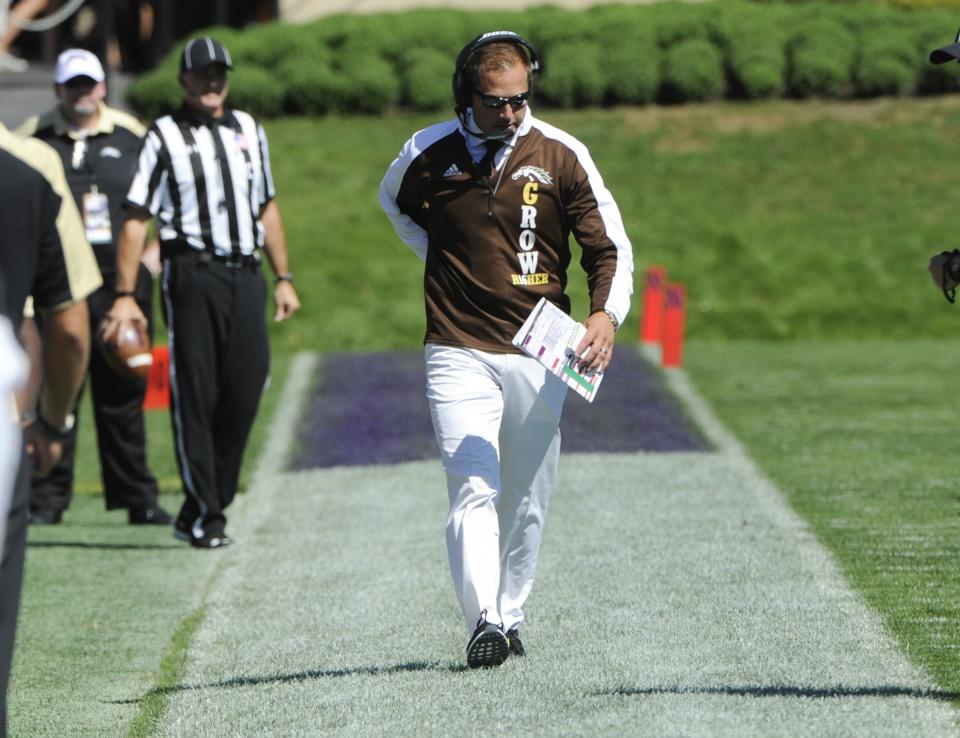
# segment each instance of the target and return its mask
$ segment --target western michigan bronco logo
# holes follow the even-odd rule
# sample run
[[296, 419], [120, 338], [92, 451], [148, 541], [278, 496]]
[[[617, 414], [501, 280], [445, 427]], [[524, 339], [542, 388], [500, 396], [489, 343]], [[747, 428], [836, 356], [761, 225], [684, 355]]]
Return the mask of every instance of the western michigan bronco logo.
[[517, 180], [525, 175], [531, 183], [536, 179], [543, 184], [553, 184], [552, 176], [547, 170], [533, 166], [527, 165], [520, 168], [512, 175], [511, 180]]

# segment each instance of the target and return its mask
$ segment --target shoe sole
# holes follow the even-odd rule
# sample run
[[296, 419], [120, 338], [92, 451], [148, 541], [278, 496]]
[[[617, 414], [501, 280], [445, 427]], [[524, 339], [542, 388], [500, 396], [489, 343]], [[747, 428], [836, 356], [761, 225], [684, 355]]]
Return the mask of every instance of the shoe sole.
[[176, 539], [187, 542], [192, 542], [192, 536], [187, 532], [179, 530], [181, 529], [174, 528], [173, 537]]
[[468, 646], [467, 661], [469, 668], [487, 668], [501, 666], [509, 655], [509, 644], [505, 635], [497, 630], [481, 634]]

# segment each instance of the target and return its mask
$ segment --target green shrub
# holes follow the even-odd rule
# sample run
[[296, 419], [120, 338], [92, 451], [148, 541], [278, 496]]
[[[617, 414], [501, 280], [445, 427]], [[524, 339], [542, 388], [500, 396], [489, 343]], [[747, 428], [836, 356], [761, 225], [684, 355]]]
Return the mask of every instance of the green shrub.
[[918, 76], [918, 68], [913, 40], [907, 31], [891, 27], [883, 27], [865, 32], [858, 50], [858, 59], [855, 65], [854, 78], [857, 91], [860, 95], [869, 96], [889, 94], [905, 94], [914, 90]]
[[586, 12], [589, 18], [600, 47], [601, 69], [605, 77], [605, 103], [644, 104], [655, 100], [660, 80], [661, 55], [652, 26], [644, 21], [645, 16], [637, 12], [637, 8], [629, 6], [595, 6]]
[[350, 54], [348, 63], [338, 62], [338, 70], [344, 81], [343, 97], [335, 109], [340, 112], [355, 112], [371, 114], [381, 114], [399, 102], [401, 91], [401, 83], [392, 65], [378, 55], [358, 56]]
[[850, 66], [836, 55], [832, 47], [827, 44], [808, 44], [794, 50], [790, 72], [789, 88], [792, 94], [801, 98], [814, 96], [837, 97], [849, 87]]
[[418, 110], [437, 110], [452, 105], [452, 91], [451, 87], [452, 65], [447, 54], [432, 48], [417, 48], [409, 51], [402, 57], [403, 102]]
[[[536, 23], [530, 29], [529, 35], [524, 36], [537, 50], [542, 57], [548, 56], [556, 49], [565, 51], [569, 45], [587, 41], [592, 37], [593, 25], [584, 22], [584, 14], [551, 6], [533, 9], [539, 12], [536, 18]], [[502, 20], [494, 26], [489, 26], [486, 31], [510, 25]]]
[[730, 86], [730, 96], [748, 99], [759, 99], [772, 97], [782, 93], [785, 85], [787, 63], [785, 50], [787, 38], [785, 19], [781, 8], [775, 7], [760, 15], [752, 6], [742, 3], [732, 3], [725, 6], [712, 23], [712, 34], [716, 44], [724, 53]]
[[[546, 5], [515, 12], [426, 9], [376, 15], [332, 15], [307, 25], [268, 24], [244, 30], [213, 28], [196, 33], [215, 37], [230, 49], [239, 76], [252, 69], [266, 70], [282, 93], [281, 111], [290, 113], [357, 112], [380, 113], [398, 104], [417, 110], [441, 109], [450, 102], [449, 83], [456, 55], [472, 37], [493, 29], [510, 29], [527, 38], [539, 53], [543, 65], [540, 86], [544, 103], [560, 106], [694, 101], [717, 98], [760, 99], [781, 95], [839, 97], [955, 91], [956, 65], [933, 66], [926, 60], [930, 50], [951, 41], [958, 18], [951, 10], [901, 10], [900, 6], [929, 6], [921, 0], [858, 0], [830, 2], [724, 0], [712, 3], [659, 2], [646, 5], [598, 5], [579, 12]], [[129, 102], [141, 115], [167, 109], [181, 99], [176, 79], [183, 40], [154, 71], [135, 81], [128, 91]], [[249, 82], [237, 79], [241, 98], [253, 108], [277, 115], [277, 92], [267, 91], [262, 78], [255, 74]]]
[[675, 102], [702, 101], [718, 98], [723, 94], [725, 86], [725, 74], [721, 53], [714, 45], [704, 39], [695, 39], [678, 43], [666, 51], [663, 66], [661, 92], [665, 102]]
[[648, 43], [620, 43], [601, 53], [602, 61], [602, 69], [605, 73], [606, 100], [613, 103], [632, 104], [645, 104], [655, 100], [660, 83], [661, 52], [652, 40]]
[[255, 33], [249, 33], [247, 37], [253, 40], [243, 50], [243, 64], [248, 63], [271, 70], [278, 70], [289, 61], [301, 61], [305, 63], [316, 63], [318, 56], [329, 58], [330, 52], [324, 43], [316, 25], [298, 25], [275, 23], [266, 25]]
[[918, 59], [922, 60], [916, 88], [919, 93], [939, 93], [957, 91], [957, 74], [960, 69], [956, 64], [934, 65], [928, 62], [929, 53], [935, 49], [953, 42], [955, 38], [953, 26], [958, 20], [954, 13], [946, 12], [926, 12], [914, 14], [911, 25]]
[[607, 79], [601, 58], [600, 48], [595, 44], [583, 40], [564, 45], [544, 61], [545, 69], [539, 90], [543, 97], [552, 104], [564, 107], [579, 107], [599, 104], [603, 101]]
[[152, 120], [179, 107], [182, 97], [182, 91], [175, 74], [159, 69], [154, 72], [140, 77], [130, 84], [125, 93], [125, 99], [128, 105], [145, 120]]
[[306, 65], [289, 60], [278, 72], [278, 77], [283, 80], [285, 88], [285, 109], [291, 114], [321, 114], [346, 109], [344, 101], [347, 96], [345, 78], [331, 67], [329, 63], [322, 63]]
[[658, 45], [665, 49], [682, 42], [700, 39], [705, 40], [710, 39], [710, 15], [715, 12], [715, 3], [707, 3], [709, 7], [682, 3], [656, 3], [647, 9]]
[[787, 44], [789, 60], [788, 71], [790, 93], [798, 97], [822, 96], [837, 97], [847, 93], [852, 89], [851, 72], [856, 51], [855, 36], [837, 21], [813, 15], [809, 20], [800, 23], [795, 27]]
[[230, 75], [230, 105], [259, 117], [278, 117], [283, 111], [285, 92], [284, 86], [278, 85], [274, 75], [260, 68], [248, 66], [238, 68]]

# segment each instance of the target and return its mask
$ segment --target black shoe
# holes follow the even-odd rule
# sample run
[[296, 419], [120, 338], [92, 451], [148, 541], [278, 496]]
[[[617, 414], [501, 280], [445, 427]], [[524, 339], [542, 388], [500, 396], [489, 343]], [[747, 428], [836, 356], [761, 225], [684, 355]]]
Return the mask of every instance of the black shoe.
[[487, 668], [501, 665], [509, 655], [509, 643], [501, 627], [486, 621], [486, 610], [483, 610], [477, 626], [467, 646], [467, 661], [469, 668]]
[[174, 524], [174, 529], [173, 534], [176, 539], [188, 542], [192, 541], [193, 537], [190, 524], [179, 517]]
[[54, 510], [42, 510], [38, 511], [30, 511], [28, 519], [28, 523], [32, 525], [53, 525], [60, 524], [62, 520], [62, 511]]
[[199, 538], [191, 538], [190, 542], [193, 547], [205, 549], [217, 549], [227, 547], [233, 543], [232, 539], [227, 536], [223, 533], [212, 535], [206, 534]]
[[170, 525], [173, 521], [173, 517], [158, 505], [154, 504], [144, 508], [140, 507], [132, 508], [128, 509], [128, 522], [132, 525]]
[[517, 629], [514, 628], [507, 631], [506, 635], [509, 646], [509, 654], [512, 656], [521, 657], [525, 656], [524, 648]]

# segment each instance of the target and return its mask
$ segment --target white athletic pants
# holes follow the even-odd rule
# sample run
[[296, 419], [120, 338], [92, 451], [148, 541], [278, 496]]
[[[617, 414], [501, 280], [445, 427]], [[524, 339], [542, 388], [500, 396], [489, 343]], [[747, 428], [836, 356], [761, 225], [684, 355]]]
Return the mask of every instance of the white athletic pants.
[[559, 422], [567, 387], [530, 357], [427, 344], [425, 350], [428, 402], [447, 480], [450, 507], [446, 528], [448, 555], [454, 586], [471, 633], [485, 609], [488, 622], [501, 623], [506, 631], [523, 623], [522, 607], [532, 587], [547, 503], [556, 479], [560, 445]]

